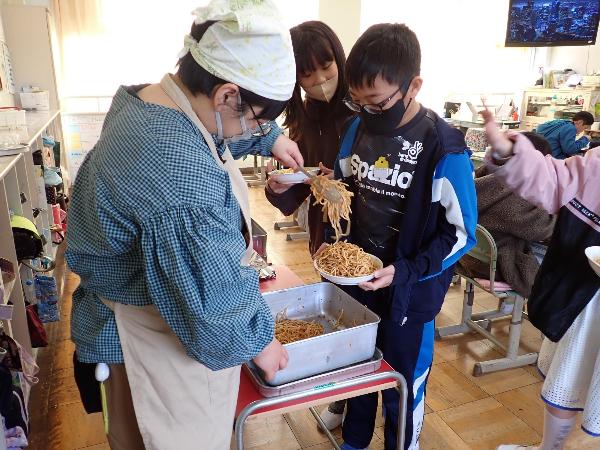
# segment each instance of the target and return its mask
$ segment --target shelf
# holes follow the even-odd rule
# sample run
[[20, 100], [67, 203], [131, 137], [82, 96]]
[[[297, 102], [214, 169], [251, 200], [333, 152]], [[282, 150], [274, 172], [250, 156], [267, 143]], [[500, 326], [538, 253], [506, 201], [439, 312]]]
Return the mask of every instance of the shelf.
[[16, 276], [15, 279], [5, 284], [4, 285], [4, 303], [5, 305], [8, 301], [11, 295], [13, 290], [16, 283]]
[[538, 95], [542, 92], [546, 92], [557, 93], [557, 92], [564, 93], [575, 93], [573, 92], [582, 93], [587, 93], [600, 89], [597, 87], [586, 87], [564, 88], [550, 88], [536, 87], [526, 88], [525, 93], [535, 93], [531, 95]]
[[58, 249], [59, 245], [55, 245], [54, 243], [50, 242], [49, 242], [47, 246], [49, 249], [49, 255], [55, 262], [56, 260], [56, 256]]
[[4, 178], [8, 172], [10, 170], [14, 167], [17, 161], [21, 158], [21, 153], [16, 155], [6, 156], [0, 156], [0, 180]]
[[[550, 102], [539, 102], [529, 101], [528, 104], [531, 105], [546, 106], [550, 106], [553, 104]], [[581, 105], [576, 105], [564, 103], [555, 103], [554, 106], [562, 106], [560, 107], [569, 106], [579, 106]]]
[[28, 139], [25, 145], [31, 146], [35, 141], [61, 112], [58, 110], [47, 111], [26, 112]]

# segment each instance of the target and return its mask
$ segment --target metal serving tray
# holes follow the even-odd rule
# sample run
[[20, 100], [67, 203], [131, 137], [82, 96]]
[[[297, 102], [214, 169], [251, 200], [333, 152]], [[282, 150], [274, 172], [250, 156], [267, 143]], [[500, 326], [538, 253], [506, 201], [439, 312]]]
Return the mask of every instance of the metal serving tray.
[[[276, 373], [275, 378], [268, 383], [273, 386], [281, 385], [367, 360], [374, 355], [379, 316], [354, 299], [334, 284], [323, 282], [264, 294], [265, 299], [274, 317], [284, 312], [287, 318], [314, 321], [324, 326], [325, 331], [323, 335], [284, 345], [289, 355], [288, 367]], [[341, 314], [340, 326], [334, 326]]]
[[380, 350], [376, 348], [374, 354], [369, 360], [345, 367], [336, 370], [278, 386], [269, 386], [263, 379], [258, 368], [251, 361], [242, 367], [263, 397], [272, 397], [295, 393], [302, 391], [313, 390], [317, 391], [322, 388], [330, 386], [338, 382], [363, 375], [375, 372], [380, 368], [383, 356]]

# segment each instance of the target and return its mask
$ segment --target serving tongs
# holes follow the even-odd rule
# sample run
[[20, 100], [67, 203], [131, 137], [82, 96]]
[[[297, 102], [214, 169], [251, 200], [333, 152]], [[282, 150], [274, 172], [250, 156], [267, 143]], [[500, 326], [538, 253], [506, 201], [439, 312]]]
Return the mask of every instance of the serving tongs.
[[308, 172], [304, 167], [299, 165], [297, 169], [311, 179], [312, 184], [319, 193], [330, 203], [340, 203], [343, 201], [340, 193], [336, 187], [329, 185], [323, 186], [319, 178], [315, 175]]

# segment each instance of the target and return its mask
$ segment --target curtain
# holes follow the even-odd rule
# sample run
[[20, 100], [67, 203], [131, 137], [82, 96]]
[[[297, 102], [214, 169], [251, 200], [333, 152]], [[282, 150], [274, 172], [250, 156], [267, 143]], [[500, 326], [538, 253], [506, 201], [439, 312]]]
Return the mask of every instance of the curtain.
[[[112, 96], [120, 85], [127, 85], [159, 82], [164, 73], [176, 71], [177, 55], [183, 46], [184, 34], [189, 33], [193, 18], [190, 12], [197, 7], [208, 4], [210, 0], [182, 0], [170, 1], [148, 0], [53, 0], [52, 13], [55, 20], [60, 59], [61, 94], [63, 98], [86, 96]], [[292, 26], [303, 21], [316, 19], [318, 14], [318, 0], [308, 0], [300, 5], [294, 0], [274, 0], [282, 13], [287, 25]]]

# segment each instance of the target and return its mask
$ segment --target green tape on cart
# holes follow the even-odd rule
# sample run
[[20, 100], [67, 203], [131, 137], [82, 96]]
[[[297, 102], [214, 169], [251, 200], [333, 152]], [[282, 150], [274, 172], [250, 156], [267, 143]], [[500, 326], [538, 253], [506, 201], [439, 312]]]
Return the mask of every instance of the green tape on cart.
[[319, 390], [327, 388], [335, 385], [335, 382], [331, 382], [329, 383], [328, 383], [316, 386], [312, 389], [316, 390]]

